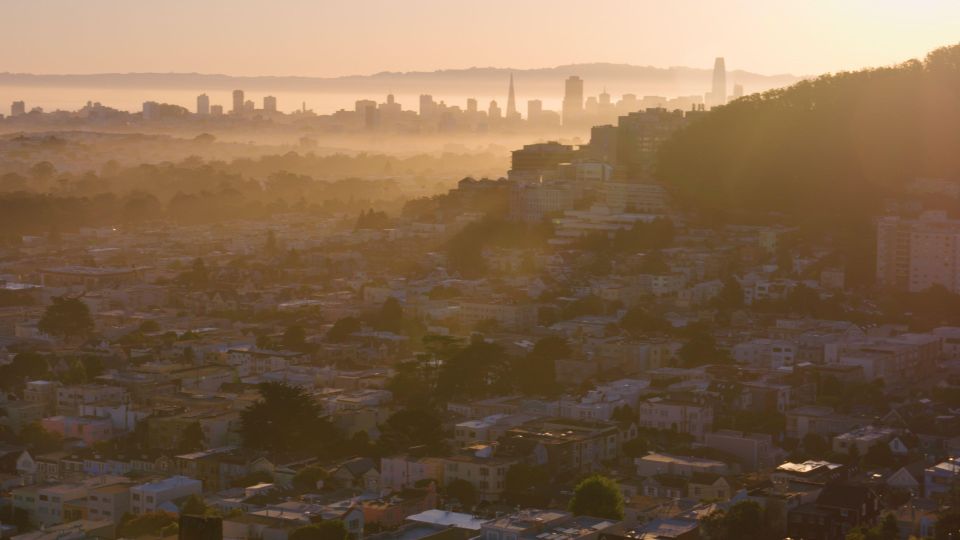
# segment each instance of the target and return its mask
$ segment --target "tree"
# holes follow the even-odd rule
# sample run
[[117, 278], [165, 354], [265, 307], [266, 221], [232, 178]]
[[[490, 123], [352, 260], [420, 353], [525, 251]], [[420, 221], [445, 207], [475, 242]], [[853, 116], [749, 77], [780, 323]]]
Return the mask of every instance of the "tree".
[[863, 456], [863, 462], [866, 467], [887, 468], [895, 467], [899, 462], [887, 443], [881, 441], [871, 446]]
[[200, 495], [192, 494], [180, 505], [180, 514], [197, 515], [201, 516], [208, 515], [215, 512], [204, 500]]
[[195, 421], [188, 424], [184, 429], [180, 436], [180, 440], [178, 446], [178, 451], [182, 453], [189, 453], [199, 451], [205, 449], [205, 437], [200, 423]]
[[401, 331], [403, 326], [403, 309], [399, 301], [393, 297], [389, 297], [384, 302], [374, 319], [373, 323], [374, 329], [397, 333]]
[[543, 506], [549, 503], [549, 495], [543, 492], [549, 489], [551, 481], [550, 473], [543, 466], [535, 466], [524, 463], [519, 463], [510, 467], [507, 471], [504, 484], [504, 498], [510, 504], [516, 504], [524, 506]]
[[349, 536], [349, 532], [344, 523], [340, 520], [325, 520], [320, 522], [298, 528], [291, 532], [288, 538], [290, 540], [348, 540]]
[[34, 422], [23, 427], [20, 431], [18, 437], [20, 441], [34, 452], [39, 453], [44, 453], [60, 449], [62, 445], [62, 439], [58, 434], [49, 432], [44, 429], [39, 422]]
[[558, 336], [548, 336], [539, 340], [525, 357], [515, 362], [516, 383], [521, 392], [528, 395], [550, 396], [556, 393], [558, 389], [555, 364], [556, 360], [569, 358], [571, 354], [571, 349], [565, 340]]
[[478, 494], [476, 489], [473, 484], [463, 479], [455, 479], [446, 486], [446, 493], [447, 497], [457, 500], [463, 507], [467, 511], [472, 510], [477, 503]]
[[303, 491], [309, 491], [316, 490], [318, 482], [327, 478], [327, 472], [321, 467], [316, 465], [312, 465], [303, 468], [296, 473], [292, 479], [292, 485], [297, 489]]
[[439, 396], [443, 399], [450, 399], [454, 396], [461, 397], [481, 397], [508, 392], [514, 384], [511, 375], [512, 362], [501, 345], [488, 342], [481, 336], [477, 335], [471, 341], [469, 345], [456, 353], [441, 366], [437, 388]]
[[934, 530], [935, 534], [934, 536], [935, 540], [952, 540], [960, 536], [960, 511], [955, 510], [951, 510], [940, 515], [937, 520]]
[[47, 358], [36, 353], [28, 352], [22, 352], [17, 354], [9, 364], [4, 365], [0, 365], [0, 389], [9, 390], [17, 390], [21, 388], [27, 379], [40, 379], [48, 377], [50, 374], [49, 364]]
[[303, 351], [307, 348], [306, 337], [306, 331], [302, 326], [296, 325], [292, 325], [287, 327], [282, 338], [283, 344], [286, 349], [296, 351]]
[[361, 321], [354, 317], [347, 317], [337, 320], [328, 332], [326, 336], [326, 341], [334, 343], [342, 343], [348, 341], [353, 333], [359, 332], [362, 328]]
[[134, 516], [129, 514], [124, 515], [117, 529], [117, 537], [135, 538], [146, 535], [160, 535], [163, 530], [168, 527], [177, 523], [177, 519], [175, 515], [161, 511]]
[[670, 332], [672, 328], [671, 324], [667, 320], [650, 313], [645, 309], [639, 307], [635, 307], [628, 310], [621, 319], [619, 324], [622, 329], [633, 335], [639, 335], [651, 332]]
[[726, 359], [718, 350], [714, 337], [704, 325], [695, 323], [688, 326], [685, 332], [687, 339], [678, 352], [678, 356], [681, 362], [684, 367], [691, 367], [720, 362]]
[[638, 458], [647, 455], [649, 448], [648, 440], [638, 437], [623, 443], [623, 451], [626, 456], [630, 458]]
[[606, 477], [599, 475], [594, 475], [585, 479], [578, 484], [569, 505], [569, 511], [576, 515], [581, 515], [600, 518], [620, 520], [624, 518], [624, 502], [622, 494], [616, 482]]
[[83, 301], [76, 297], [61, 296], [52, 298], [52, 304], [47, 307], [38, 324], [38, 329], [45, 334], [66, 339], [87, 337], [93, 330], [95, 326], [89, 308]]
[[307, 451], [322, 453], [335, 449], [340, 439], [340, 435], [332, 424], [326, 419], [322, 417], [319, 405], [303, 389], [282, 383], [271, 382], [258, 385], [261, 398], [241, 412], [241, 434], [245, 447], [276, 452]]
[[446, 443], [441, 420], [432, 410], [424, 409], [401, 409], [390, 416], [380, 428], [381, 433], [380, 440], [381, 446], [391, 452], [401, 452], [413, 447], [423, 446], [428, 453], [441, 454], [446, 452]]
[[764, 520], [763, 511], [760, 505], [753, 501], [744, 501], [731, 506], [727, 512], [720, 511], [714, 512], [705, 518], [701, 523], [705, 533], [712, 540], [738, 540], [744, 538], [764, 538], [768, 536]]

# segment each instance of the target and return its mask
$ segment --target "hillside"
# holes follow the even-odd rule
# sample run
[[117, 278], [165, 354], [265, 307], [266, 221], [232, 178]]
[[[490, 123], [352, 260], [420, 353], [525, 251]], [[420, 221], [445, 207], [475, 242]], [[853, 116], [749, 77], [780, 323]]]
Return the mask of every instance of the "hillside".
[[933, 50], [923, 61], [912, 60], [896, 66], [823, 76], [784, 88], [746, 97], [710, 113], [677, 134], [662, 147], [658, 162], [659, 177], [667, 183], [680, 203], [718, 220], [747, 222], [780, 221], [822, 229], [865, 224], [881, 210], [885, 199], [902, 194], [906, 181], [919, 177], [960, 179], [960, 45]]
[[[301, 91], [363, 93], [417, 93], [424, 92], [487, 95], [505, 94], [509, 74], [514, 74], [519, 96], [538, 96], [559, 95], [562, 91], [562, 81], [571, 74], [584, 77], [588, 92], [599, 93], [605, 85], [616, 96], [627, 92], [641, 95], [675, 95], [700, 94], [709, 89], [712, 71], [707, 68], [670, 67], [666, 68], [606, 63], [586, 63], [534, 69], [519, 69], [482, 67], [413, 72], [387, 72], [339, 77], [313, 77], [275, 76], [241, 77], [217, 74], [171, 73], [48, 74], [0, 73], [0, 86], [111, 88], [192, 89], [208, 91], [241, 88], [252, 91]], [[749, 93], [787, 85], [797, 81], [798, 77], [791, 75], [765, 75], [735, 70], [728, 73], [729, 82], [742, 84]]]

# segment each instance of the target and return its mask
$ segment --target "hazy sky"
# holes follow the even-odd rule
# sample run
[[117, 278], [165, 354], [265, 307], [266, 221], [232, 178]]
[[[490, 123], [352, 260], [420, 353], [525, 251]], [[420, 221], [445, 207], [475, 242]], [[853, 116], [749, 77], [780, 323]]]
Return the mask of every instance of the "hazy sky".
[[0, 5], [0, 71], [44, 73], [149, 72], [196, 72], [241, 75], [302, 75], [325, 76], [480, 66], [525, 68], [598, 61], [667, 67], [673, 65], [711, 67], [713, 56], [726, 56], [728, 68], [768, 73], [808, 74], [892, 63], [925, 54], [930, 49], [960, 41], [960, 0], [339, 0], [1, 0]]

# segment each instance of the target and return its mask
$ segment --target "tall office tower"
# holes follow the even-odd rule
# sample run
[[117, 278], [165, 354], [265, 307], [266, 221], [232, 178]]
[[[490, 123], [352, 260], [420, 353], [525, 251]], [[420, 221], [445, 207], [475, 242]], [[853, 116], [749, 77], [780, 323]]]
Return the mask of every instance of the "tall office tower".
[[420, 95], [419, 102], [419, 113], [421, 117], [427, 117], [432, 116], [436, 112], [437, 106], [432, 97], [432, 95]]
[[735, 84], [733, 87], [733, 92], [732, 99], [739, 99], [739, 98], [743, 97], [744, 93], [743, 85], [741, 84]]
[[233, 103], [232, 114], [240, 114], [243, 112], [244, 104], [244, 90], [234, 90], [232, 95], [233, 97]]
[[534, 121], [540, 117], [542, 113], [543, 109], [541, 100], [528, 100], [527, 105], [527, 115], [528, 121]]
[[608, 94], [605, 87], [603, 91], [598, 98], [599, 105], [601, 108], [605, 108], [611, 106], [611, 97], [609, 93]]
[[276, 97], [272, 96], [266, 96], [263, 100], [263, 108], [265, 112], [269, 112], [273, 113], [277, 112], [277, 101]]
[[513, 74], [510, 75], [509, 85], [507, 105], [506, 114], [507, 118], [512, 118], [519, 115], [516, 108]]
[[476, 99], [474, 98], [469, 98], [467, 101], [467, 112], [472, 113], [476, 113], [478, 110], [478, 103]]
[[243, 111], [248, 113], [252, 113], [255, 112], [255, 104], [253, 100], [246, 100], [243, 104]]
[[488, 118], [491, 120], [500, 119], [502, 115], [502, 111], [495, 100], [490, 102], [488, 110]]
[[562, 108], [563, 126], [571, 126], [580, 118], [583, 110], [583, 82], [581, 78], [577, 76], [570, 76], [565, 83], [565, 91]]
[[210, 102], [209, 98], [206, 94], [202, 94], [197, 97], [196, 115], [210, 115]]
[[13, 101], [11, 107], [11, 116], [18, 116], [26, 114], [25, 101]]
[[719, 57], [715, 59], [712, 83], [711, 100], [711, 106], [720, 106], [725, 105], [727, 101], [726, 86], [726, 78], [725, 61], [723, 57]]
[[216, 116], [222, 116], [223, 114], [223, 106], [221, 105], [213, 105], [210, 107], [210, 111], [211, 115]]

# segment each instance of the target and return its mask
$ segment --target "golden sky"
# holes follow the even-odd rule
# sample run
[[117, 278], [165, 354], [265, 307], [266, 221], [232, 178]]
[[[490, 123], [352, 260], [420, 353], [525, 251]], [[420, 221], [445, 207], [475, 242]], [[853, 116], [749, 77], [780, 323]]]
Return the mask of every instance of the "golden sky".
[[43, 73], [159, 72], [224, 73], [234, 75], [287, 75], [326, 76], [481, 66], [527, 68], [586, 62], [614, 62], [640, 65], [710, 67], [715, 56], [726, 56], [728, 69], [804, 75], [892, 63], [923, 55], [931, 49], [960, 41], [960, 0], [312, 0], [1, 0], [0, 5], [0, 71]]

